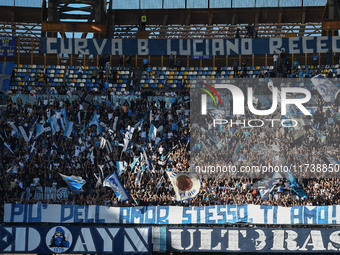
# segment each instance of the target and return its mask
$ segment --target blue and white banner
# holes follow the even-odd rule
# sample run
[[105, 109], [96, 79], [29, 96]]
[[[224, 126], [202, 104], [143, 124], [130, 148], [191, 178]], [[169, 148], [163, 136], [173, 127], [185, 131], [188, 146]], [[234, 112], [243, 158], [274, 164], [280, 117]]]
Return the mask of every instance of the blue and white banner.
[[311, 37], [269, 38], [265, 38], [219, 39], [92, 39], [70, 38], [41, 38], [41, 53], [54, 54], [65, 54], [108, 55], [177, 55], [200, 56], [229, 55], [240, 55], [269, 54], [280, 53], [282, 49], [288, 54], [325, 53], [330, 49], [335, 53], [340, 51], [340, 36], [329, 37], [325, 36], [319, 36]]
[[0, 253], [15, 253], [46, 254], [56, 254], [60, 253], [65, 254], [151, 254], [152, 250], [152, 234], [151, 227], [121, 227], [117, 226], [113, 227], [90, 227], [68, 226], [9, 226], [0, 226], [0, 237], [2, 241], [0, 243]]
[[43, 222], [48, 223], [105, 223], [128, 224], [218, 224], [235, 223], [268, 224], [293, 225], [298, 224], [333, 225], [340, 224], [340, 205], [326, 206], [303, 206], [287, 207], [263, 205], [222, 205], [195, 207], [165, 206], [157, 206], [117, 207], [111, 207], [95, 205], [84, 206], [80, 205], [38, 204], [5, 204], [4, 209], [4, 221], [15, 223]]
[[316, 252], [323, 253], [330, 252], [334, 253], [340, 250], [340, 229], [331, 229], [291, 228], [287, 229], [259, 228], [220, 228], [216, 227], [212, 228], [180, 227], [182, 228], [162, 227], [153, 227], [153, 251], [163, 251], [191, 252], [207, 254], [214, 252], [224, 253], [231, 252], [236, 252], [241, 254], [246, 252], [285, 253], [297, 252], [299, 253]]

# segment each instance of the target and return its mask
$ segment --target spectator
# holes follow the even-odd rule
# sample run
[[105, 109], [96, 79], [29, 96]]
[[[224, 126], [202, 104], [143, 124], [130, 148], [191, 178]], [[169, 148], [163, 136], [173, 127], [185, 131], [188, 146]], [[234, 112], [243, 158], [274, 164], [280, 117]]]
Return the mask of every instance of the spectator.
[[273, 59], [274, 69], [277, 70], [278, 64], [278, 59], [279, 57], [277, 53], [275, 52], [274, 56], [273, 54]]
[[119, 62], [119, 66], [120, 68], [123, 67], [124, 63], [124, 59], [123, 55], [120, 55]]
[[181, 65], [181, 61], [179, 57], [178, 57], [176, 61], [176, 65], [177, 71], [180, 71]]
[[108, 56], [107, 55], [105, 67], [106, 70], [110, 70], [110, 57]]
[[237, 28], [235, 35], [235, 38], [238, 39], [240, 38], [240, 28]]
[[314, 54], [312, 57], [314, 69], [315, 68], [318, 66], [318, 58], [319, 58], [317, 54]]
[[131, 67], [132, 58], [130, 55], [128, 56], [127, 57], [125, 64], [126, 62], [126, 67], [129, 68]]
[[174, 68], [174, 57], [172, 53], [171, 53], [169, 57], [169, 68]]
[[329, 67], [332, 63], [332, 51], [330, 48], [327, 52], [327, 65], [329, 65]]
[[149, 62], [149, 60], [147, 56], [146, 55], [143, 59], [143, 66], [144, 70], [146, 70], [148, 66]]
[[283, 48], [280, 54], [280, 64], [283, 68], [285, 65], [285, 60], [286, 54]]
[[336, 68], [337, 78], [340, 78], [340, 66], [338, 66], [337, 70]]
[[233, 65], [232, 63], [234, 74], [234, 78], [236, 78], [238, 73], [238, 62], [235, 60], [233, 60]]

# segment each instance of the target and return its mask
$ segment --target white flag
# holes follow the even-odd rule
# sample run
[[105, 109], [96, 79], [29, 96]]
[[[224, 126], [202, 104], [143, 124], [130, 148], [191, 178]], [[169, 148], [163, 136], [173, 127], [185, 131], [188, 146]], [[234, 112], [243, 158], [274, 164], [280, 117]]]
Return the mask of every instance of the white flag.
[[181, 201], [193, 198], [198, 194], [200, 189], [201, 183], [199, 177], [196, 172], [177, 172], [167, 171], [168, 176], [175, 191], [176, 195], [176, 199], [177, 201]]
[[325, 102], [332, 103], [336, 100], [337, 92], [338, 94], [340, 90], [332, 83], [330, 79], [324, 77], [324, 76], [320, 74], [318, 75], [313, 77], [311, 80], [314, 85], [321, 96], [324, 100]]

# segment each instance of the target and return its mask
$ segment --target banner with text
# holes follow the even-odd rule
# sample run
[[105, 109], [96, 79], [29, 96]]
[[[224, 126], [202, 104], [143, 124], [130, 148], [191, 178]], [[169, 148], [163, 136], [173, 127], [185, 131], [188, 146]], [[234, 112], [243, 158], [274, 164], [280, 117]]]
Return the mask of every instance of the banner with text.
[[67, 226], [0, 226], [0, 253], [23, 253], [54, 254], [59, 253], [68, 254], [68, 253], [75, 254], [151, 254], [152, 248], [152, 231], [151, 227], [89, 227]]
[[42, 222], [51, 223], [102, 223], [133, 224], [214, 224], [237, 223], [270, 224], [317, 224], [321, 225], [334, 224], [340, 224], [340, 205], [326, 206], [303, 206], [287, 207], [263, 205], [223, 205], [194, 207], [162, 206], [112, 207], [93, 205], [86, 206], [78, 205], [38, 204], [5, 204], [4, 209], [4, 221], [15, 223], [38, 223]]
[[121, 55], [182, 55], [195, 56], [202, 59], [207, 56], [222, 55], [237, 55], [270, 54], [279, 53], [283, 50], [288, 54], [325, 53], [330, 49], [335, 53], [340, 51], [340, 36], [331, 37], [323, 36], [315, 37], [302, 37], [280, 38], [258, 38], [254, 39], [250, 38], [234, 39], [93, 39], [71, 38], [41, 38], [41, 52], [49, 54], [66, 54]]
[[268, 253], [289, 252], [334, 252], [340, 250], [340, 229], [315, 229], [305, 228], [283, 229], [261, 228], [245, 228], [241, 229], [231, 228], [220, 228], [216, 227], [212, 228], [189, 228], [153, 227], [153, 251], [160, 251], [198, 252], [208, 253], [215, 252], [264, 252]]

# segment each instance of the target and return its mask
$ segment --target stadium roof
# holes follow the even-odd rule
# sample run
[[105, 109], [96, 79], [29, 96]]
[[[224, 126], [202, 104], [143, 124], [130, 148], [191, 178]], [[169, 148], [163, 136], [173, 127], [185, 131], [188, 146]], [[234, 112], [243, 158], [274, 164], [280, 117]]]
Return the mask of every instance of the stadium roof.
[[[296, 7], [325, 6], [328, 0], [155, 0], [112, 0], [112, 8], [115, 9], [181, 9], [188, 8], [186, 9], [203, 8], [252, 8], [271, 7], [275, 8], [282, 7]], [[42, 7], [42, 0], [7, 0], [5, 1], [1, 1], [0, 6], [30, 7]]]

